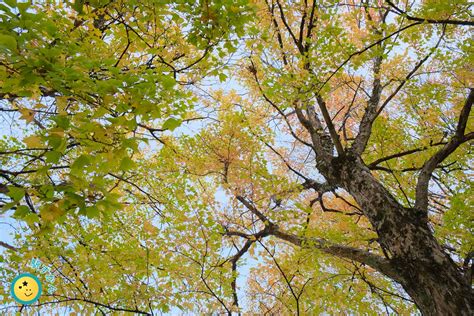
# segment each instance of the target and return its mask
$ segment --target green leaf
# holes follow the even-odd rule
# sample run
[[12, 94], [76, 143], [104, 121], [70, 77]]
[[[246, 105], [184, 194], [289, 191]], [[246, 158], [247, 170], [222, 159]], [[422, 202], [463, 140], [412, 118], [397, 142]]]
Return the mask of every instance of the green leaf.
[[17, 5], [17, 1], [15, 0], [4, 0], [4, 2], [12, 8], [15, 8]]
[[6, 194], [9, 196], [15, 201], [19, 201], [23, 198], [25, 194], [25, 190], [24, 189], [20, 187], [19, 187], [12, 186], [8, 187], [9, 192]]
[[73, 5], [73, 9], [79, 13], [80, 14], [82, 14], [83, 10], [83, 8], [84, 0], [75, 0]]
[[160, 307], [162, 312], [164, 313], [168, 313], [170, 311], [170, 307], [166, 304], [161, 304]]
[[14, 216], [18, 218], [22, 218], [31, 213], [30, 209], [26, 206], [24, 205], [19, 205], [15, 211]]
[[230, 54], [231, 53], [232, 53], [236, 51], [236, 50], [233, 44], [231, 43], [233, 42], [227, 41], [224, 44], [224, 46]]
[[120, 165], [120, 169], [126, 171], [132, 169], [135, 165], [135, 164], [132, 159], [128, 157], [124, 157], [121, 162]]
[[47, 199], [50, 199], [54, 197], [54, 193], [55, 191], [53, 186], [51, 185], [45, 185], [40, 188], [40, 192], [44, 194]]
[[173, 88], [176, 82], [174, 78], [169, 76], [166, 76], [162, 77], [162, 82], [163, 88], [168, 89], [169, 89]]
[[138, 150], [138, 138], [131, 138], [123, 140], [123, 145], [124, 147], [132, 149], [135, 152], [139, 151]]
[[70, 121], [68, 117], [64, 115], [59, 115], [57, 116], [52, 118], [52, 120], [56, 122], [58, 127], [65, 129], [69, 128], [70, 124]]
[[26, 12], [26, 11], [30, 6], [29, 0], [28, 2], [23, 2], [17, 3], [17, 6], [19, 10], [22, 14]]
[[7, 211], [11, 209], [19, 203], [17, 202], [9, 202], [11, 203], [7, 203], [0, 209], [3, 211]]
[[15, 38], [15, 37], [8, 35], [4, 34], [0, 34], [0, 47], [3, 47], [8, 49], [12, 51], [16, 50], [17, 46], [17, 42]]
[[220, 75], [219, 73], [219, 78], [220, 82], [224, 82], [227, 78], [227, 75], [226, 75], [222, 73]]
[[31, 225], [35, 223], [39, 222], [40, 219], [38, 215], [32, 212], [29, 212], [24, 218], [23, 216], [23, 220], [27, 223]]
[[67, 145], [67, 141], [66, 139], [55, 134], [48, 136], [48, 142], [51, 147], [55, 150], [61, 152], [65, 150]]
[[60, 152], [54, 151], [48, 151], [45, 155], [46, 161], [54, 164], [58, 163], [62, 155]]
[[164, 123], [162, 127], [163, 129], [172, 131], [181, 125], [182, 121], [180, 119], [172, 118], [168, 118]]
[[95, 205], [91, 206], [86, 207], [86, 216], [90, 218], [94, 218], [99, 216], [100, 212], [97, 206]]
[[89, 157], [85, 155], [81, 155], [75, 160], [71, 166], [71, 170], [76, 171], [81, 171], [84, 167], [90, 163], [90, 161]]

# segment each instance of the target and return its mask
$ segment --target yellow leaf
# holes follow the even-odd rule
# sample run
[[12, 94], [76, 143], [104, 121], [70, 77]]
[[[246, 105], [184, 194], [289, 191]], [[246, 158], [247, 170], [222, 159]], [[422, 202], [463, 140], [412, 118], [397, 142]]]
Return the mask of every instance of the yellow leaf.
[[56, 204], [52, 204], [45, 207], [40, 210], [41, 217], [45, 222], [53, 221], [59, 217], [65, 212], [59, 208]]
[[145, 232], [149, 233], [153, 234], [151, 233], [156, 233], [158, 230], [155, 226], [148, 221], [145, 221], [144, 223], [143, 230], [144, 228]]
[[48, 132], [52, 135], [56, 135], [62, 137], [64, 137], [64, 130], [61, 128], [53, 128]]
[[58, 112], [60, 115], [64, 115], [67, 114], [66, 110], [65, 110], [67, 106], [68, 101], [68, 97], [63, 96], [59, 96], [57, 97], [56, 98], [56, 105]]
[[32, 110], [28, 109], [19, 109], [19, 111], [21, 114], [21, 115], [20, 119], [24, 119], [25, 120], [29, 123], [33, 121], [34, 119], [34, 114], [35, 114]]
[[110, 95], [105, 95], [103, 98], [103, 104], [105, 105], [109, 105], [113, 102], [114, 98]]
[[35, 148], [42, 147], [42, 144], [41, 139], [39, 136], [33, 135], [34, 136], [30, 136], [23, 139], [23, 141], [27, 146], [29, 148]]

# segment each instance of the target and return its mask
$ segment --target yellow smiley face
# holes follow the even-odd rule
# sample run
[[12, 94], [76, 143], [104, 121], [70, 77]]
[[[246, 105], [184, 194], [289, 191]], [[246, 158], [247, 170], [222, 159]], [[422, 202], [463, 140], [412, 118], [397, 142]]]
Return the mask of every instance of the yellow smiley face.
[[41, 283], [37, 277], [29, 273], [25, 273], [18, 276], [12, 281], [11, 288], [11, 293], [14, 299], [18, 302], [22, 304], [31, 304], [37, 301], [41, 294], [42, 288]]

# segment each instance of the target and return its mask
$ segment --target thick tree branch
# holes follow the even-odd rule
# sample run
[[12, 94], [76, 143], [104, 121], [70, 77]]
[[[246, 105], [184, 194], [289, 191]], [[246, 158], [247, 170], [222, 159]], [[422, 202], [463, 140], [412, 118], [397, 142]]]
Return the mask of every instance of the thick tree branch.
[[465, 133], [467, 123], [474, 99], [474, 90], [472, 87], [469, 94], [461, 111], [458, 122], [455, 134], [447, 144], [446, 144], [428, 160], [424, 164], [418, 178], [416, 189], [416, 200], [415, 207], [420, 210], [426, 211], [428, 206], [428, 191], [429, 181], [433, 172], [443, 160], [447, 158], [452, 153], [463, 143], [471, 139], [474, 139], [474, 131], [465, 135]]
[[394, 266], [386, 259], [382, 257], [364, 250], [352, 247], [342, 245], [334, 244], [326, 240], [318, 238], [307, 238], [284, 232], [276, 225], [266, 219], [264, 229], [255, 234], [251, 235], [239, 232], [228, 231], [223, 235], [233, 236], [237, 236], [248, 239], [247, 240], [242, 249], [229, 260], [238, 260], [250, 247], [253, 243], [267, 236], [274, 236], [279, 239], [286, 241], [296, 246], [300, 247], [317, 249], [323, 252], [337, 257], [352, 260], [367, 265], [399, 283], [403, 282], [402, 280], [395, 266]]
[[233, 306], [239, 307], [237, 291], [236, 280], [237, 263], [243, 255], [245, 255], [253, 244], [258, 241], [262, 238], [268, 236], [273, 225], [268, 222], [265, 222], [265, 228], [255, 234], [251, 235], [236, 231], [229, 231], [225, 226], [226, 232], [223, 234], [226, 236], [236, 236], [241, 237], [247, 239], [245, 243], [241, 249], [234, 255], [220, 264], [218, 266], [223, 266], [227, 262], [231, 262], [232, 272], [234, 273], [233, 278], [231, 282], [232, 293], [233, 299]]
[[0, 192], [1, 194], [5, 194], [9, 192], [8, 187], [7, 185], [0, 183]]
[[272, 235], [278, 238], [300, 247], [310, 248], [314, 248], [337, 257], [351, 260], [365, 264], [398, 282], [402, 281], [395, 267], [386, 259], [382, 257], [364, 250], [347, 246], [333, 244], [323, 239], [302, 237], [284, 232], [277, 228], [273, 228]]
[[371, 134], [372, 126], [377, 114], [377, 109], [381, 96], [382, 91], [382, 87], [380, 77], [380, 72], [382, 61], [382, 56], [377, 56], [374, 60], [374, 78], [371, 96], [367, 103], [367, 106], [360, 124], [359, 131], [353, 143], [352, 147], [355, 152], [360, 155], [364, 151], [366, 147]]
[[311, 120], [305, 116], [299, 104], [295, 104], [295, 110], [297, 117], [299, 121], [308, 132], [311, 138], [313, 146], [312, 147], [315, 152], [317, 156], [317, 159], [320, 158], [327, 161], [331, 157], [331, 153], [328, 152], [323, 145], [322, 138], [324, 133], [320, 124], [316, 124], [316, 118], [313, 116]]
[[339, 136], [336, 131], [331, 118], [327, 109], [326, 103], [320, 95], [317, 95], [317, 101], [329, 131], [332, 141], [336, 148], [338, 155], [341, 156], [344, 154], [344, 149], [340, 141]]

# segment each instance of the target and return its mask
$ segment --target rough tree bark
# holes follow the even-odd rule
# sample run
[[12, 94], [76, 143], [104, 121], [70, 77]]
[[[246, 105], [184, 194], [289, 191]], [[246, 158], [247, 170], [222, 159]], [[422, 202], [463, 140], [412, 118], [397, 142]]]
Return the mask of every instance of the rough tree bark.
[[[428, 223], [428, 185], [432, 174], [437, 166], [463, 143], [474, 138], [474, 133], [465, 134], [467, 122], [474, 100], [474, 89], [471, 89], [459, 116], [456, 132], [450, 140], [423, 165], [419, 176], [416, 191], [416, 202], [413, 208], [403, 207], [374, 176], [361, 157], [367, 145], [374, 116], [361, 123], [359, 134], [352, 147], [338, 151], [338, 156], [333, 156], [331, 150], [339, 140], [335, 137], [324, 137], [316, 131], [319, 124], [314, 124], [310, 110], [307, 119], [302, 110], [297, 109], [298, 118], [312, 136], [315, 151], [318, 155], [316, 159], [318, 171], [324, 175], [330, 186], [343, 188], [353, 196], [378, 234], [378, 241], [391, 266], [390, 273], [383, 269], [378, 270], [402, 285], [424, 315], [474, 315], [474, 293], [471, 286], [471, 280], [461, 270], [437, 241]], [[318, 100], [319, 106], [324, 106], [323, 100]]]
[[[406, 207], [399, 202], [372, 173], [361, 157], [361, 153], [365, 150], [370, 133], [365, 133], [360, 142], [355, 142], [355, 146], [338, 150], [338, 156], [333, 155], [337, 137], [331, 137], [320, 130], [321, 123], [310, 107], [306, 105], [306, 112], [297, 105], [295, 109], [300, 122], [307, 130], [311, 136], [313, 150], [316, 154], [316, 168], [328, 182], [323, 184], [307, 179], [308, 185], [319, 192], [329, 188], [342, 188], [352, 195], [378, 235], [378, 242], [383, 251], [385, 258], [364, 250], [333, 244], [325, 240], [307, 238], [282, 231], [251, 203], [241, 196], [236, 197], [243, 204], [265, 224], [265, 229], [254, 235], [252, 239], [244, 233], [228, 232], [228, 234], [247, 238], [247, 248], [258, 239], [271, 235], [299, 246], [316, 248], [328, 254], [362, 263], [377, 270], [402, 286], [415, 303], [423, 315], [445, 316], [450, 315], [474, 315], [474, 295], [471, 285], [470, 273], [463, 272], [438, 242], [429, 226], [428, 211], [428, 198], [429, 180], [435, 168], [462, 144], [474, 138], [474, 133], [465, 134], [468, 119], [474, 99], [474, 89], [471, 89], [459, 116], [456, 132], [450, 140], [424, 164], [418, 178], [415, 207]], [[362, 124], [361, 129], [370, 128], [371, 124]], [[319, 105], [324, 106], [323, 99]]]
[[339, 185], [351, 193], [363, 210], [378, 234], [381, 247], [386, 251], [390, 262], [399, 275], [398, 281], [413, 299], [418, 307], [424, 315], [474, 315], [474, 294], [471, 288], [470, 282], [435, 239], [428, 225], [426, 213], [413, 208], [407, 208], [398, 203], [395, 199], [380, 183], [371, 173], [359, 157], [349, 152], [345, 157], [333, 158], [332, 167], [326, 174], [331, 181]]
[[[434, 51], [441, 43], [447, 24], [460, 25], [473, 25], [468, 21], [423, 19], [426, 23], [443, 25], [443, 31], [434, 49], [421, 59], [396, 87], [384, 95], [381, 71], [384, 58], [382, 54], [374, 58], [373, 83], [357, 135], [347, 147], [342, 144], [324, 100], [320, 92], [325, 84], [353, 57], [376, 47], [383, 53], [383, 41], [422, 22], [419, 18], [407, 16], [416, 23], [403, 26], [393, 33], [387, 34], [384, 26], [390, 10], [381, 5], [378, 11], [379, 25], [371, 26], [370, 30], [379, 40], [352, 54], [313, 92], [317, 103], [298, 98], [301, 89], [296, 88], [296, 100], [290, 100], [298, 120], [308, 133], [311, 144], [296, 136], [283, 111], [265, 92], [260, 84], [256, 66], [252, 61], [252, 73], [263, 97], [282, 117], [288, 125], [295, 139], [312, 148], [315, 154], [317, 171], [325, 177], [327, 184], [317, 183], [298, 172], [294, 172], [306, 180], [306, 184], [321, 194], [325, 192], [322, 187], [342, 188], [352, 195], [378, 235], [378, 242], [386, 258], [360, 249], [352, 249], [338, 245], [333, 245], [321, 240], [308, 240], [301, 236], [289, 234], [281, 230], [250, 204], [244, 203], [267, 227], [257, 238], [271, 235], [299, 246], [314, 247], [329, 254], [368, 265], [400, 284], [411, 297], [423, 315], [474, 315], [474, 294], [471, 284], [471, 274], [463, 271], [437, 241], [429, 225], [428, 194], [430, 180], [435, 169], [464, 142], [474, 139], [474, 132], [466, 133], [466, 127], [474, 99], [474, 90], [471, 89], [459, 116], [456, 132], [448, 142], [435, 144], [443, 147], [426, 161], [419, 173], [414, 207], [407, 207], [398, 201], [371, 172], [373, 165], [366, 165], [362, 158], [372, 133], [372, 125], [383, 110], [404, 86], [431, 57]], [[276, 0], [277, 6], [267, 5], [278, 39], [282, 62], [287, 67], [290, 63], [284, 45], [295, 44], [295, 49], [305, 62], [303, 69], [312, 75], [318, 76], [318, 70], [313, 68], [307, 56], [313, 47], [311, 34], [315, 26], [313, 16], [318, 2], [313, 2], [310, 17], [306, 26], [305, 13], [300, 24], [299, 39], [294, 36], [297, 32], [287, 23], [283, 6]], [[397, 14], [408, 15], [391, 2], [387, 1]], [[365, 7], [366, 20], [373, 22], [373, 13]], [[290, 40], [285, 44], [282, 39], [284, 31]], [[303, 38], [305, 27], [308, 35]]]

